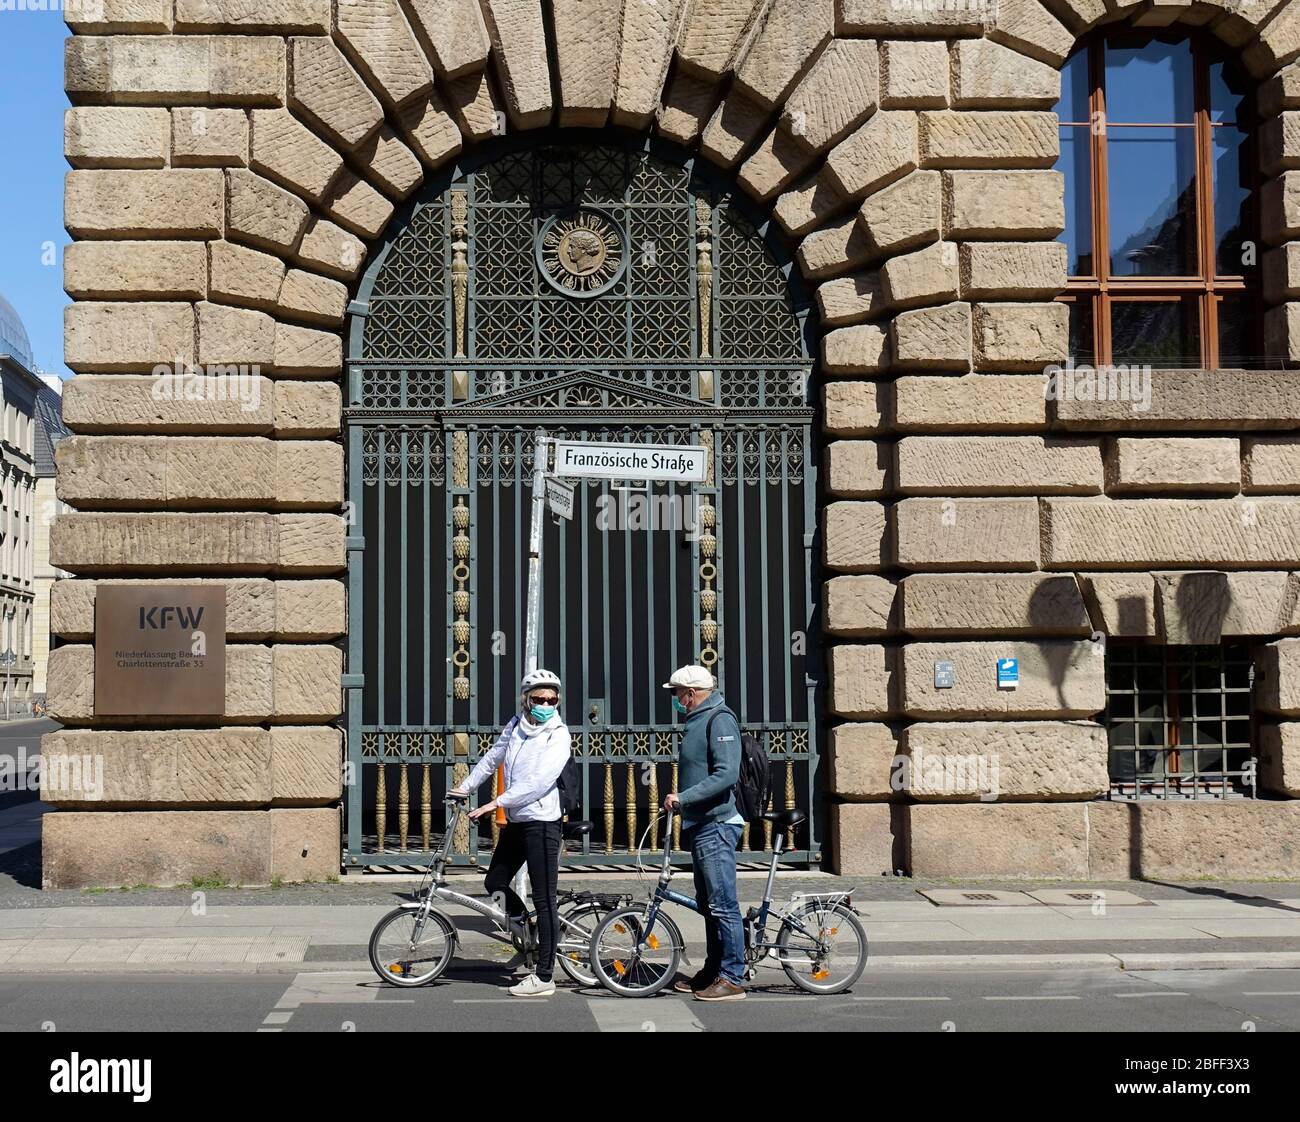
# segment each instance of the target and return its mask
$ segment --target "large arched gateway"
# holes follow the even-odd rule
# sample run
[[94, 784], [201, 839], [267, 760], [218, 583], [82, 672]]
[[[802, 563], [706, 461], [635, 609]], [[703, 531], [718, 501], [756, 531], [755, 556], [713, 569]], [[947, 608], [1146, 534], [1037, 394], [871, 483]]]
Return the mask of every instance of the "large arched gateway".
[[[351, 548], [349, 744], [358, 775], [347, 804], [347, 866], [419, 863], [440, 827], [441, 791], [488, 747], [514, 705], [521, 675], [534, 434], [653, 444], [700, 444], [709, 449], [709, 480], [699, 488], [628, 480], [580, 482], [573, 520], [548, 520], [540, 662], [559, 671], [585, 774], [584, 805], [596, 828], [570, 861], [625, 863], [664, 793], [674, 789], [680, 727], [659, 684], [675, 666], [696, 660], [712, 667], [745, 726], [761, 736], [774, 764], [775, 805], [813, 807], [817, 759], [814, 656], [809, 658], [815, 500], [808, 311], [786, 257], [724, 181], [674, 147], [569, 133], [495, 145], [426, 188], [407, 208], [362, 279], [350, 324], [345, 417], [349, 496], [355, 520]], [[490, 837], [462, 839], [461, 860], [476, 860]], [[755, 851], [771, 845], [771, 833], [755, 827], [741, 845]], [[820, 859], [816, 829], [791, 859]]]

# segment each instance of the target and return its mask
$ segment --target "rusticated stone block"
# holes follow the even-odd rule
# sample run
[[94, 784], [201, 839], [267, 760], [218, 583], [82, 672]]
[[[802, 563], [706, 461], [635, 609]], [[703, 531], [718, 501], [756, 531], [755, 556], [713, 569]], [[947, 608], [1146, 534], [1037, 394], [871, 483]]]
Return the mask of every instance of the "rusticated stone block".
[[1275, 245], [1300, 237], [1300, 172], [1289, 171], [1267, 180], [1262, 187], [1260, 195], [1262, 216], [1261, 225], [1264, 238], [1268, 244]]
[[953, 43], [953, 105], [964, 108], [993, 108], [1013, 105], [1018, 108], [1053, 109], [1060, 97], [1061, 81], [1058, 67], [1038, 61], [991, 40], [971, 39]]
[[817, 290], [818, 308], [823, 325], [837, 326], [855, 323], [861, 320], [870, 319], [883, 314], [886, 306], [879, 273], [864, 273], [834, 279], [819, 286]]
[[1265, 176], [1274, 176], [1284, 171], [1300, 169], [1300, 113], [1288, 112], [1264, 122], [1259, 128], [1259, 138], [1261, 168]]
[[1225, 418], [1232, 418], [1232, 429], [1292, 429], [1300, 427], [1300, 370], [1185, 370], [1153, 369], [1143, 372], [1137, 384], [1107, 378], [1104, 383], [1098, 378], [1093, 394], [1057, 395], [1048, 408], [1053, 420], [1072, 430], [1203, 430], [1222, 430]]
[[941, 230], [943, 207], [942, 180], [939, 172], [928, 171], [915, 171], [866, 199], [859, 211], [857, 220], [873, 254], [897, 253], [939, 239]]
[[806, 234], [817, 226], [835, 217], [849, 207], [849, 202], [831, 182], [824, 168], [799, 182], [779, 197], [774, 208], [774, 213], [780, 226], [791, 236]]
[[767, 201], [781, 191], [803, 171], [810, 159], [806, 151], [795, 143], [783, 130], [777, 129], [770, 132], [742, 165], [738, 178], [739, 183], [752, 197]]
[[836, 576], [825, 583], [825, 627], [830, 634], [842, 637], [880, 637], [896, 630], [895, 595], [897, 585], [882, 577], [868, 574]]
[[320, 205], [332, 183], [343, 167], [342, 159], [332, 148], [294, 118], [287, 110], [253, 110], [252, 122], [250, 167], [265, 177], [299, 194], [312, 204]]
[[221, 172], [214, 170], [171, 169], [163, 170], [75, 170], [66, 175], [64, 224], [74, 237], [161, 238], [220, 237], [223, 227], [223, 196]]
[[298, 258], [305, 266], [343, 280], [350, 280], [356, 276], [366, 258], [366, 245], [353, 234], [326, 220], [313, 218], [308, 224], [298, 249]]
[[199, 362], [205, 365], [245, 365], [259, 368], [253, 373], [260, 373], [261, 368], [270, 368], [274, 359], [275, 324], [269, 315], [258, 311], [234, 308], [205, 302], [197, 306], [198, 317]]
[[1074, 49], [1076, 37], [1065, 27], [1037, 0], [999, 0], [994, 12], [993, 25], [987, 36], [992, 40], [1011, 46], [1048, 64], [1060, 66]]
[[241, 109], [184, 108], [172, 109], [170, 135], [172, 165], [176, 167], [239, 167], [248, 164], [250, 131], [248, 113]]
[[545, 124], [552, 115], [552, 89], [547, 41], [539, 0], [482, 0], [482, 9], [495, 56], [497, 71], [505, 97], [507, 111], [516, 128], [532, 128]]
[[326, 722], [342, 713], [342, 652], [337, 647], [308, 645], [277, 645], [271, 648], [275, 691], [275, 721]]
[[924, 804], [910, 807], [909, 872], [916, 877], [929, 876], [1015, 879], [1036, 878], [1086, 879], [1089, 875], [1088, 846], [1089, 838], [1088, 815], [1091, 803], [1047, 803], [997, 804], [976, 802], [955, 804]]
[[920, 113], [921, 160], [925, 167], [940, 168], [1050, 168], [1060, 155], [1056, 114], [1039, 112], [942, 110]]
[[842, 572], [874, 572], [884, 568], [887, 562], [886, 519], [885, 509], [881, 504], [872, 502], [840, 501], [827, 504], [824, 510], [824, 560], [829, 568]]
[[274, 582], [275, 598], [274, 638], [285, 640], [316, 640], [340, 637], [346, 632], [347, 626], [344, 586], [339, 580], [309, 580], [279, 580]]
[[1300, 299], [1300, 242], [1289, 242], [1282, 246], [1266, 251], [1262, 258], [1262, 268], [1264, 293], [1268, 302], [1277, 303]]
[[[1260, 31], [1258, 40], [1250, 44], [1242, 53], [1242, 60], [1252, 75], [1256, 77], [1267, 77], [1300, 54], [1300, 18], [1288, 3], [1279, 6], [1276, 17], [1268, 22]], [[1260, 11], [1256, 18], [1263, 19], [1266, 11]], [[1246, 10], [1238, 9], [1238, 15], [1246, 16]]]
[[1264, 645], [1258, 654], [1256, 695], [1257, 703], [1262, 711], [1282, 716], [1300, 716], [1300, 639], [1284, 638]]
[[871, 249], [866, 237], [852, 218], [848, 218], [810, 234], [804, 238], [797, 253], [797, 259], [804, 277], [816, 279], [833, 277], [852, 270], [865, 262], [871, 255]]
[[806, 73], [833, 33], [835, 0], [772, 0], [762, 13], [751, 40], [736, 70], [736, 84], [757, 102], [771, 109], [781, 105], [790, 91]]
[[366, 182], [345, 168], [339, 175], [324, 204], [325, 211], [336, 221], [360, 236], [370, 239], [376, 238], [385, 228], [392, 216], [394, 209], [393, 204]]
[[976, 304], [974, 310], [974, 335], [975, 361], [978, 369], [1017, 370], [1041, 370], [1050, 364], [1064, 361], [1069, 353], [1069, 312], [1067, 306], [1058, 302], [1046, 303], [1018, 303]]
[[711, 117], [719, 97], [716, 85], [712, 81], [698, 79], [679, 69], [673, 77], [663, 95], [662, 105], [657, 113], [656, 131], [683, 145], [694, 145]]
[[1056, 171], [973, 171], [944, 171], [945, 224], [947, 237], [1004, 240], [1016, 238], [1053, 238], [1064, 229], [1064, 178]]
[[909, 635], [925, 636], [958, 635], [965, 637], [1038, 636], [1087, 636], [1093, 630], [1078, 582], [1071, 574], [1052, 575], [1042, 573], [952, 574], [911, 574], [900, 583], [901, 628]]
[[415, 26], [429, 50], [431, 60], [438, 74], [448, 79], [483, 70], [486, 66], [491, 45], [479, 3], [475, 0], [412, 0], [408, 8]]
[[870, 40], [835, 40], [829, 44], [785, 103], [781, 115], [782, 126], [811, 152], [819, 152], [843, 139], [876, 110], [879, 94], [879, 58], [877, 44]]
[[207, 811], [68, 811], [47, 815], [42, 826], [42, 882], [44, 888], [76, 888], [147, 884], [160, 886], [187, 885], [199, 878], [217, 878], [235, 885], [250, 885], [323, 880], [337, 875], [340, 844], [340, 814], [337, 808]]
[[358, 147], [357, 155], [366, 173], [391, 199], [405, 199], [424, 179], [424, 170], [421, 162], [392, 129], [385, 125]]
[[[903, 648], [904, 711], [912, 718], [948, 720], [959, 717], [982, 718], [992, 716], [1027, 719], [1044, 715], [1066, 718], [1087, 718], [1105, 708], [1103, 643], [1047, 639], [1034, 641], [942, 642], [912, 643]], [[1019, 685], [1014, 689], [999, 689], [996, 663], [1003, 658], [1019, 659]], [[934, 684], [933, 663], [939, 659], [954, 663], [955, 686], [938, 690]]]
[[448, 82], [447, 89], [446, 109], [451, 113], [460, 132], [469, 140], [480, 141], [502, 133], [506, 125], [506, 115], [498, 105], [488, 71], [484, 70]]
[[171, 105], [179, 103], [221, 105], [279, 105], [285, 80], [285, 40], [271, 36], [141, 35], [115, 35], [102, 36], [75, 35], [65, 40], [65, 90], [77, 103]]
[[1067, 265], [1065, 244], [1058, 242], [972, 242], [960, 246], [961, 291], [965, 297], [974, 299], [1001, 298], [1013, 299], [1044, 298], [1053, 296], [1065, 287]]
[[353, 149], [374, 132], [383, 121], [383, 110], [378, 100], [330, 39], [326, 37], [303, 37], [290, 40], [289, 54], [291, 79], [289, 91], [289, 104], [344, 151]]
[[1300, 360], [1300, 302], [1290, 302], [1267, 310], [1264, 319], [1264, 347], [1266, 359], [1272, 364], [1288, 366]]
[[896, 0], [842, 0], [837, 9], [836, 34], [842, 36], [862, 35], [885, 36], [895, 35], [952, 36], [964, 34], [979, 34], [983, 31], [986, 14], [983, 7], [975, 4], [901, 3]]
[[692, 3], [688, 5], [677, 41], [678, 62], [683, 68], [702, 77], [716, 80], [732, 67], [766, 5], [760, 0], [718, 0], [712, 3]]
[[1300, 849], [1294, 842], [1300, 823], [1300, 801], [1243, 801], [1099, 802], [1088, 804], [1090, 876], [1108, 881], [1127, 877], [1174, 882], [1210, 878], [1229, 880], [1273, 878], [1293, 879], [1300, 874]]
[[615, 70], [614, 99], [611, 116], [614, 124], [640, 129], [651, 122], [659, 106], [686, 0], [668, 0], [664, 3], [623, 5], [620, 34], [616, 36], [617, 63]]
[[184, 512], [147, 514], [85, 513], [60, 513], [51, 527], [51, 564], [74, 573], [90, 575], [173, 570], [178, 573], [271, 573], [310, 575], [338, 572], [344, 567], [344, 522], [339, 516], [320, 514], [241, 514]]
[[1300, 723], [1286, 722], [1278, 725], [1263, 725], [1259, 731], [1259, 784], [1263, 790], [1300, 799]]
[[1295, 500], [1281, 498], [1240, 501], [1227, 499], [1154, 499], [1126, 500], [1079, 498], [1043, 499], [1045, 569], [1073, 569], [1096, 566], [1118, 569], [1184, 568], [1195, 566], [1235, 569], [1300, 564], [1300, 509]]
[[712, 160], [723, 167], [731, 167], [738, 163], [755, 143], [765, 127], [769, 114], [767, 110], [738, 91], [732, 91], [721, 101], [701, 134], [701, 151]]
[[1300, 493], [1300, 438], [1293, 436], [1257, 437], [1244, 441], [1242, 469], [1244, 490], [1248, 492]]
[[946, 106], [948, 100], [949, 57], [947, 45], [940, 41], [901, 40], [884, 43], [882, 51], [881, 80], [881, 104], [886, 108], [930, 108]]
[[1234, 438], [1119, 437], [1110, 442], [1107, 457], [1107, 489], [1111, 492], [1209, 491], [1238, 492], [1241, 484], [1241, 461], [1239, 441]]
[[1150, 573], [1100, 573], [1079, 575], [1079, 579], [1095, 630], [1111, 637], [1153, 637], [1159, 634], [1154, 579]]
[[203, 242], [80, 241], [69, 244], [64, 251], [64, 289], [72, 297], [87, 300], [149, 299], [156, 300], [202, 300], [207, 292], [207, 253]]
[[341, 391], [338, 385], [330, 382], [311, 382], [281, 381], [275, 383], [273, 408], [276, 435], [282, 438], [304, 438], [336, 435], [341, 429]]
[[1103, 464], [1099, 442], [1038, 436], [908, 436], [897, 443], [897, 483], [900, 493], [949, 495], [970, 494], [1099, 494], [1103, 488]]
[[279, 309], [290, 317], [325, 325], [339, 325], [343, 323], [348, 297], [347, 288], [339, 282], [297, 269], [290, 269], [287, 274], [280, 292], [278, 302]]
[[179, 377], [171, 370], [167, 377], [119, 375], [81, 375], [63, 383], [62, 418], [75, 433], [251, 433], [271, 431], [274, 417], [271, 380], [248, 372], [232, 376], [187, 374], [183, 368]]
[[830, 680], [830, 711], [837, 716], [854, 719], [869, 720], [884, 718], [897, 712], [896, 650], [878, 645], [842, 645], [831, 648], [829, 654]]
[[886, 724], [864, 723], [841, 724], [830, 730], [827, 758], [828, 767], [827, 792], [838, 798], [853, 802], [877, 802], [903, 798], [905, 793], [899, 773], [900, 748], [897, 733]]
[[894, 319], [891, 326], [893, 338], [893, 365], [899, 369], [959, 370], [970, 371], [972, 364], [971, 306], [965, 303], [952, 303], [938, 307], [904, 312]]
[[274, 366], [278, 374], [305, 377], [336, 377], [342, 369], [342, 340], [340, 334], [277, 323], [275, 327], [274, 348]]
[[1216, 645], [1221, 641], [1223, 621], [1228, 612], [1231, 596], [1227, 573], [1215, 571], [1183, 572], [1157, 572], [1153, 574], [1157, 595], [1157, 611], [1161, 634], [1167, 643], [1178, 645]]
[[175, 23], [177, 31], [263, 31], [275, 33], [298, 32], [328, 33], [330, 29], [330, 0], [176, 0]]
[[951, 301], [957, 299], [959, 288], [958, 255], [956, 244], [946, 242], [937, 242], [920, 250], [891, 258], [882, 268], [880, 274], [888, 304], [895, 309], [903, 309]]
[[899, 431], [930, 432], [976, 428], [988, 432], [1008, 432], [1020, 430], [1039, 430], [1046, 427], [1046, 407], [1040, 378], [1026, 375], [971, 374], [962, 376], [914, 376], [898, 378], [893, 385], [893, 427]]
[[613, 98], [619, 57], [622, 5], [621, 0], [553, 0], [550, 6], [554, 30], [554, 49], [560, 95], [559, 122], [562, 126], [601, 127], [606, 123]]
[[167, 161], [170, 117], [165, 109], [105, 107], [73, 107], [66, 112], [64, 120], [64, 152], [70, 164], [77, 168], [162, 168]]
[[886, 431], [888, 424], [884, 412], [888, 387], [871, 382], [838, 381], [827, 383], [823, 388], [823, 428], [831, 436], [867, 436]]
[[1277, 115], [1285, 110], [1300, 108], [1300, 64], [1292, 63], [1284, 68], [1259, 87], [1257, 95], [1259, 112], [1261, 119], [1267, 119]]
[[438, 167], [460, 151], [462, 146], [462, 137], [455, 121], [435, 90], [428, 98], [418, 99], [404, 110], [400, 119], [406, 138], [419, 158], [430, 168]]
[[918, 167], [918, 128], [916, 114], [905, 111], [882, 111], [875, 114], [846, 139], [832, 149], [827, 158], [826, 168], [831, 180], [847, 198], [858, 199], [876, 191]]
[[907, 498], [896, 505], [894, 512], [896, 523], [896, 555], [899, 566], [918, 571], [982, 570], [986, 571], [1039, 570], [1040, 552], [1038, 502], [1031, 498], [969, 499]]
[[1107, 736], [1102, 725], [1078, 721], [1027, 721], [914, 724], [903, 730], [901, 738], [908, 761], [908, 790], [912, 797], [925, 802], [1064, 802], [1091, 798], [1104, 794], [1109, 788]]
[[290, 252], [297, 248], [307, 224], [310, 211], [305, 202], [252, 172], [240, 169], [226, 171], [227, 237], [231, 240], [279, 253]]
[[84, 0], [80, 4], [66, 6], [62, 11], [67, 25], [81, 35], [93, 35], [107, 33], [164, 33], [170, 31], [173, 17], [171, 0]]
[[212, 299], [251, 308], [274, 311], [278, 302], [287, 267], [280, 258], [249, 248], [226, 242], [214, 242], [209, 245], [210, 278], [209, 291]]
[[185, 303], [108, 303], [81, 301], [64, 308], [64, 352], [66, 365], [79, 372], [125, 372], [179, 361], [185, 363], [194, 361], [194, 309]]
[[395, 110], [429, 91], [433, 83], [432, 71], [414, 36], [397, 0], [349, 0], [337, 7], [335, 14], [335, 37], [369, 85], [389, 107]]
[[309, 806], [335, 802], [342, 796], [342, 731], [336, 728], [303, 726], [275, 726], [266, 731], [271, 747], [271, 789], [273, 806]]
[[841, 441], [831, 442], [826, 448], [825, 461], [828, 494], [845, 498], [874, 498], [890, 494], [895, 488], [893, 457], [891, 448], [874, 441]]
[[840, 875], [887, 876], [902, 872], [907, 866], [907, 836], [910, 807], [894, 803], [835, 803], [830, 803], [830, 867]]
[[876, 374], [889, 369], [889, 353], [888, 336], [882, 327], [872, 324], [861, 324], [853, 326], [838, 328], [828, 332], [823, 337], [823, 370], [830, 375], [861, 375]]

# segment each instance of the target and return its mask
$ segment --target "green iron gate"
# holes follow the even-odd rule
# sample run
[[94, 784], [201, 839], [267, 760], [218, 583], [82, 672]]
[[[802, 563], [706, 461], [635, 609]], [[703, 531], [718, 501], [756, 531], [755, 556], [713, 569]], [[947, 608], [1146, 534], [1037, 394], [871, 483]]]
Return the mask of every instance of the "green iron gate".
[[[807, 809], [812, 818], [790, 861], [820, 860], [816, 731], [817, 651], [812, 620], [816, 480], [806, 316], [789, 263], [726, 187], [658, 143], [629, 146], [552, 137], [526, 146], [503, 143], [443, 177], [411, 203], [369, 268], [351, 310], [345, 419], [350, 510], [347, 711], [349, 766], [346, 867], [427, 864], [443, 830], [441, 794], [485, 752], [516, 705], [522, 667], [530, 490], [534, 433], [590, 440], [703, 445], [710, 449], [710, 480], [703, 486], [579, 481], [573, 521], [546, 520], [540, 662], [562, 675], [564, 712], [584, 774], [584, 807], [594, 832], [564, 855], [566, 864], [626, 864], [664, 793], [676, 788], [680, 724], [660, 683], [686, 661], [710, 665], [745, 728], [762, 737], [773, 763], [774, 806]], [[460, 863], [484, 862], [498, 827], [484, 822], [453, 845]], [[746, 828], [743, 849], [770, 848], [771, 828], [761, 822]]]

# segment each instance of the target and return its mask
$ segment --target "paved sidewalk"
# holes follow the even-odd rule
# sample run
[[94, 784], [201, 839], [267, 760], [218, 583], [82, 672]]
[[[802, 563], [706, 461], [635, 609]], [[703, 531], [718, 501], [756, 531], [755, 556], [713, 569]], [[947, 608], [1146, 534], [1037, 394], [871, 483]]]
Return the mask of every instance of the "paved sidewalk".
[[[1282, 882], [1266, 890], [1209, 884], [1074, 886], [1077, 891], [1102, 894], [1097, 903], [1071, 905], [1035, 900], [1042, 886], [1016, 884], [937, 886], [902, 880], [853, 882], [846, 878], [800, 877], [804, 887], [850, 887], [870, 940], [872, 970], [1103, 967], [1138, 969], [1300, 967], [1300, 885]], [[140, 904], [123, 901], [124, 894], [57, 894], [58, 905], [0, 908], [0, 973], [91, 972], [294, 972], [365, 967], [368, 937], [375, 923], [412, 887], [388, 884], [313, 886], [334, 902], [280, 903], [274, 890], [167, 891], [174, 903]], [[513, 952], [490, 934], [487, 922], [466, 909], [444, 906], [461, 928], [463, 957], [508, 960]], [[693, 912], [673, 907], [692, 959], [702, 959], [703, 924]], [[1007, 893], [1006, 904], [937, 904], [919, 893], [937, 888], [937, 897]], [[589, 886], [641, 894], [637, 881], [605, 878], [579, 878]], [[761, 886], [742, 877], [741, 900], [757, 896]], [[456, 878], [459, 891], [479, 892], [477, 877]], [[784, 899], [791, 886], [783, 881], [777, 900]], [[1136, 902], [1113, 904], [1128, 892]], [[1068, 884], [1044, 893], [1051, 900]]]

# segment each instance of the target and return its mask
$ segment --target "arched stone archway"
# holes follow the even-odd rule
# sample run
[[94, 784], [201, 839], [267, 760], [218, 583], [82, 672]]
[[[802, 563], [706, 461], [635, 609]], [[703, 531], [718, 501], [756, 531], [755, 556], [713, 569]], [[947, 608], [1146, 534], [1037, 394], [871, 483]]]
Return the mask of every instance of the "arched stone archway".
[[[1240, 501], [1112, 496], [1101, 467], [1119, 433], [1202, 432], [1223, 416], [1276, 435], [1295, 428], [1293, 381], [1285, 372], [1156, 386], [1156, 414], [1141, 431], [1106, 417], [1048, 414], [1034, 373], [1065, 357], [1064, 262], [1052, 242], [1061, 225], [1053, 78], [1079, 33], [1113, 15], [1144, 23], [1184, 17], [1231, 43], [1261, 82], [1262, 140], [1278, 169], [1263, 191], [1264, 236], [1272, 251], [1270, 333], [1281, 365], [1300, 357], [1300, 283], [1292, 281], [1300, 220], [1290, 111], [1300, 107], [1300, 7], [1287, 3], [1104, 6], [1097, 0], [1000, 0], [988, 9], [875, 0], [291, 0], [108, 0], [69, 13], [67, 155], [68, 292], [66, 421], [77, 435], [60, 451], [60, 496], [78, 509], [54, 526], [54, 562], [77, 576], [55, 589], [52, 628], [66, 643], [50, 656], [50, 707], [70, 726], [52, 746], [102, 753], [111, 781], [92, 811], [75, 792], [52, 790], [44, 843], [47, 884], [167, 882], [214, 868], [249, 882], [325, 875], [337, 868], [341, 687], [347, 539], [341, 434], [344, 318], [369, 254], [406, 198], [485, 140], [544, 127], [626, 127], [670, 139], [726, 169], [791, 238], [823, 323], [819, 422], [827, 441], [821, 533], [828, 659], [830, 860], [844, 871], [957, 871], [1000, 860], [995, 841], [1013, 821], [1034, 871], [1086, 876], [1104, 813], [1086, 801], [1104, 788], [1104, 740], [1074, 723], [1101, 710], [1104, 686], [1082, 640], [1109, 623], [1114, 597], [1158, 605], [1155, 570], [1232, 569], [1251, 634], [1266, 640], [1288, 631], [1279, 577], [1300, 564], [1284, 444], [1237, 446], [1237, 483], [1266, 531], [1242, 538]], [[96, 580], [214, 579], [227, 587], [227, 714], [219, 721], [95, 719], [91, 665]], [[888, 773], [896, 755], [981, 736], [1005, 746], [1016, 807], [908, 803]], [[986, 662], [1011, 645], [1036, 685], [1010, 702], [987, 681]], [[956, 659], [956, 693], [934, 693], [930, 663]], [[161, 379], [160, 365], [203, 368], [199, 378]], [[166, 763], [145, 775], [129, 763], [158, 752]], [[1259, 829], [1292, 821], [1289, 803]]]

